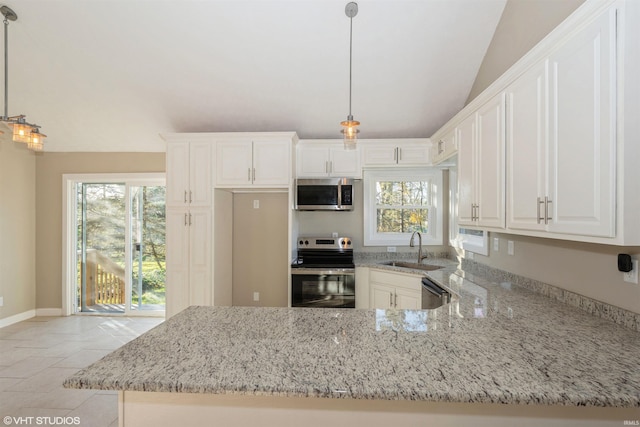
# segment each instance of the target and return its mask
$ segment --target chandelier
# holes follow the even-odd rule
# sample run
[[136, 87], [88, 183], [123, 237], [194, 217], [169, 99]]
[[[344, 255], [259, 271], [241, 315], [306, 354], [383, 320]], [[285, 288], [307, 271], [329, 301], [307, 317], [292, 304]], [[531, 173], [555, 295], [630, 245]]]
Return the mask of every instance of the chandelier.
[[29, 149], [35, 151], [43, 151], [43, 143], [46, 136], [40, 132], [40, 126], [27, 122], [24, 115], [8, 116], [8, 29], [9, 21], [17, 21], [17, 15], [12, 9], [7, 6], [1, 6], [0, 11], [4, 17], [4, 110], [4, 114], [0, 117], [0, 121], [5, 123], [11, 127], [13, 131], [12, 141], [26, 143]]

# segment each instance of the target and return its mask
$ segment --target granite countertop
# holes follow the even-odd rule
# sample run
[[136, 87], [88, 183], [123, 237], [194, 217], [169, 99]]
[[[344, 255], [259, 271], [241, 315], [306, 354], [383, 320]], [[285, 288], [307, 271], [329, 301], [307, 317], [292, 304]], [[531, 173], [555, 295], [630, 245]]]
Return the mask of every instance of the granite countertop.
[[433, 310], [372, 310], [312, 308], [190, 307], [66, 380], [65, 387], [118, 390], [233, 394], [454, 402], [640, 407], [640, 335], [633, 331], [514, 285], [492, 282], [456, 269], [447, 263], [444, 269], [424, 273], [457, 294], [452, 303]]

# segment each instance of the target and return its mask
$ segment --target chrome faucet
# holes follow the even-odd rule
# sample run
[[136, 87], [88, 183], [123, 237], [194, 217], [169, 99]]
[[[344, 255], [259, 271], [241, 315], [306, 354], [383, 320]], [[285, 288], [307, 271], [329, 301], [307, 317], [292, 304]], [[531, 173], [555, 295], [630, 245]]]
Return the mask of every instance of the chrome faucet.
[[417, 233], [418, 237], [419, 243], [418, 254], [418, 264], [421, 264], [422, 260], [428, 257], [428, 255], [422, 255], [422, 240], [421, 233], [418, 231], [414, 231], [411, 237], [409, 245], [410, 247], [414, 247], [414, 238]]

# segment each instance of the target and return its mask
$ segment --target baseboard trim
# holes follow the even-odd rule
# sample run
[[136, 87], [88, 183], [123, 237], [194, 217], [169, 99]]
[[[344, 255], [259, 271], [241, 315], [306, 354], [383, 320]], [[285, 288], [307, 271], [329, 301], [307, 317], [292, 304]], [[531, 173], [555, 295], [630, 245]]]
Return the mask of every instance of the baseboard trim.
[[36, 316], [36, 311], [37, 310], [33, 309], [4, 318], [0, 319], [0, 328], [8, 326], [22, 321], [27, 320]]
[[40, 309], [36, 309], [36, 316], [41, 317], [61, 317], [62, 315], [62, 309], [60, 308], [38, 308]]

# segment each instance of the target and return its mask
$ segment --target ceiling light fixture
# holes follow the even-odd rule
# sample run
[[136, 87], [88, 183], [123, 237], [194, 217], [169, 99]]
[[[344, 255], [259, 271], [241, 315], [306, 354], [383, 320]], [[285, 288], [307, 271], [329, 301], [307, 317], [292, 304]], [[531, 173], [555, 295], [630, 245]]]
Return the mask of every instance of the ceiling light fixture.
[[352, 26], [353, 18], [358, 14], [358, 5], [354, 2], [349, 2], [345, 8], [345, 15], [350, 18], [350, 31], [349, 54], [349, 113], [346, 121], [340, 123], [343, 128], [341, 131], [343, 133], [344, 141], [344, 149], [355, 149], [356, 147], [357, 135], [359, 132], [358, 126], [361, 125], [359, 121], [354, 120], [351, 111], [352, 79]]
[[40, 126], [33, 124], [27, 122], [24, 115], [8, 116], [8, 29], [9, 21], [17, 21], [17, 14], [10, 8], [4, 5], [0, 7], [0, 11], [4, 17], [4, 110], [4, 115], [0, 116], [0, 120], [13, 128], [13, 141], [27, 143], [30, 150], [37, 151], [42, 151], [43, 147], [43, 143], [46, 136], [39, 131]]

